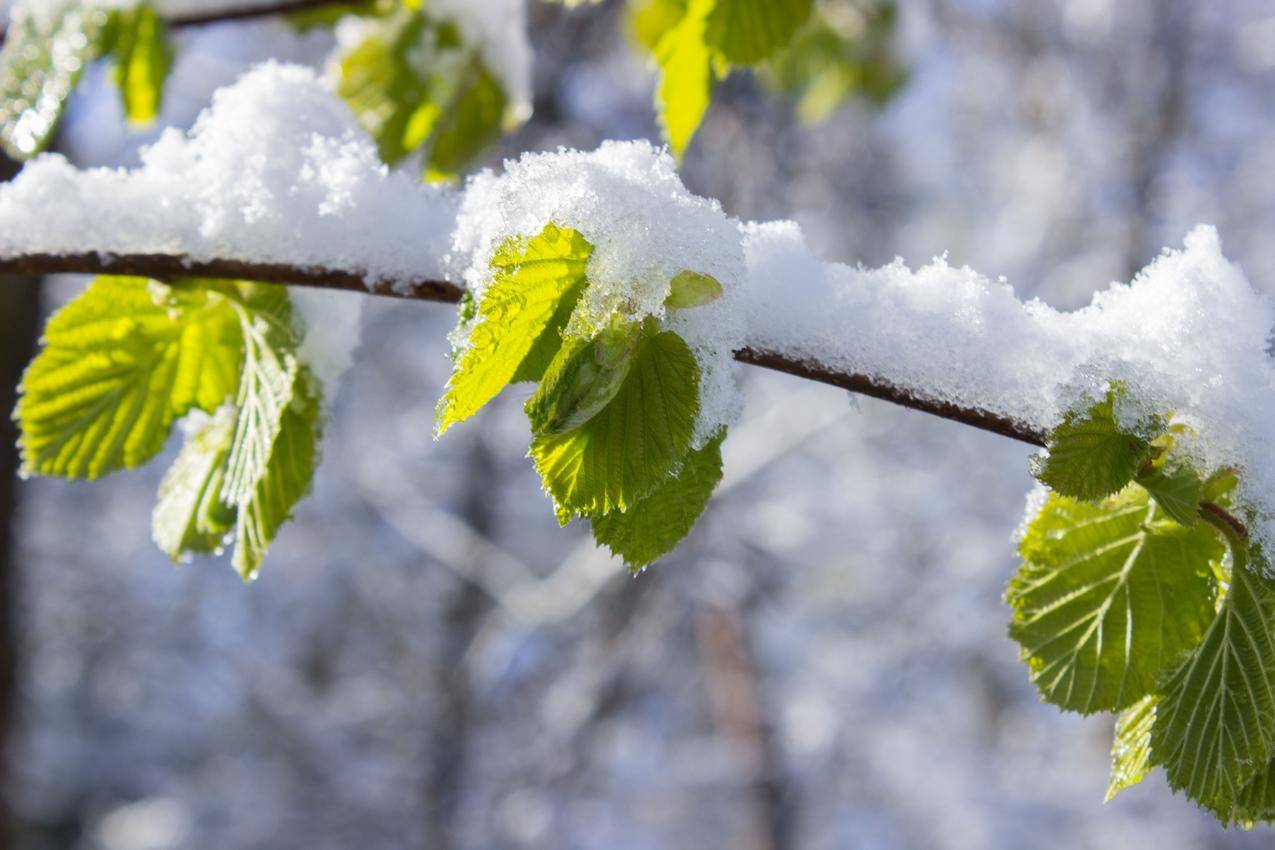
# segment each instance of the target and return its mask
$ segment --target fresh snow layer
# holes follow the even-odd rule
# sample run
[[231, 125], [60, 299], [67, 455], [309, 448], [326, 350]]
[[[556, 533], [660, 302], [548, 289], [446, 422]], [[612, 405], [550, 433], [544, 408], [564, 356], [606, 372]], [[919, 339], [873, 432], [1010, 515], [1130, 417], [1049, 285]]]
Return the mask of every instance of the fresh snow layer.
[[246, 261], [346, 269], [364, 273], [370, 283], [440, 275], [455, 217], [455, 194], [418, 182], [406, 173], [392, 173], [379, 161], [375, 146], [345, 105], [325, 90], [308, 69], [267, 63], [244, 75], [233, 87], [218, 91], [188, 136], [171, 128], [143, 153], [141, 168], [77, 170], [58, 154], [36, 157], [0, 195], [0, 255], [28, 252], [75, 253], [88, 247], [106, 253], [181, 253], [198, 262], [231, 256]]
[[[1169, 414], [1196, 431], [1183, 442], [1203, 472], [1231, 464], [1243, 470], [1242, 497], [1262, 541], [1275, 544], [1275, 371], [1268, 353], [1275, 309], [1223, 255], [1217, 232], [1206, 226], [1191, 232], [1181, 250], [1165, 252], [1128, 284], [1113, 284], [1082, 310], [1062, 313], [1038, 301], [1021, 302], [1008, 284], [940, 260], [913, 271], [899, 261], [875, 270], [822, 261], [811, 253], [794, 223], [744, 224], [684, 188], [668, 154], [645, 143], [607, 143], [596, 151], [531, 154], [471, 179], [463, 190], [435, 189], [386, 171], [352, 115], [305, 69], [266, 64], [217, 95], [188, 138], [171, 130], [145, 153], [141, 169], [76, 171], [61, 156], [41, 156], [0, 192], [0, 255], [79, 252], [172, 253], [359, 270], [371, 281], [447, 276], [479, 291], [490, 282], [489, 259], [499, 243], [512, 236], [535, 236], [549, 223], [577, 229], [595, 246], [577, 326], [594, 327], [612, 307], [658, 318], [695, 348], [704, 373], [698, 441], [736, 418], [740, 403], [729, 355], [745, 345], [880, 379], [920, 395], [994, 412], [1043, 431], [1117, 381], [1138, 404], [1121, 412], [1132, 422], [1148, 413]], [[310, 362], [329, 377], [345, 365], [357, 332], [357, 308], [344, 314], [335, 300], [311, 309], [303, 297], [300, 309], [319, 339], [346, 340]], [[726, 296], [711, 305], [666, 313], [663, 304], [670, 278], [682, 269], [709, 274], [722, 283]]]
[[[621, 309], [634, 318], [654, 316], [682, 335], [696, 354], [701, 367], [701, 410], [693, 443], [701, 447], [720, 427], [736, 420], [742, 401], [732, 376], [733, 352], [743, 345], [743, 315], [736, 304], [745, 280], [744, 256], [736, 224], [716, 202], [693, 196], [683, 185], [668, 154], [644, 142], [606, 143], [590, 154], [573, 151], [524, 155], [520, 161], [507, 163], [503, 176], [485, 172], [471, 179], [465, 191], [453, 246], [454, 273], [477, 293], [489, 282], [489, 262], [496, 248], [509, 237], [537, 235], [548, 222], [578, 231], [594, 246], [587, 273], [590, 284], [572, 321], [578, 330], [600, 330], [614, 310]], [[725, 296], [710, 304], [687, 310], [664, 311], [671, 278], [684, 270], [711, 275], [724, 285]]]

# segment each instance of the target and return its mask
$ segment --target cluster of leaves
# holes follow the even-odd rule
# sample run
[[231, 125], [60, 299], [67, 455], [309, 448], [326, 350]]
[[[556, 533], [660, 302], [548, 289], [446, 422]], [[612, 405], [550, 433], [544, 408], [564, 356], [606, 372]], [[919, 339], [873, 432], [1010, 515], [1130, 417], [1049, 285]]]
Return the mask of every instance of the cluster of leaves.
[[[297, 14], [293, 22], [300, 28], [331, 25], [347, 14], [358, 13], [367, 35], [339, 58], [338, 91], [376, 141], [383, 160], [393, 165], [414, 151], [423, 151], [423, 173], [429, 179], [452, 179], [484, 148], [515, 122], [506, 93], [472, 45], [466, 44], [454, 23], [430, 14], [425, 0], [381, 0], [364, 4], [337, 4]], [[11, 157], [24, 160], [48, 147], [67, 101], [88, 62], [109, 57], [127, 118], [136, 125], [153, 122], [161, 105], [164, 82], [173, 63], [173, 54], [164, 20], [148, 2], [125, 8], [64, 0], [36, 15], [24, 6], [16, 8], [0, 57], [0, 142]]]
[[1010, 631], [1045, 701], [1079, 713], [1118, 711], [1108, 798], [1143, 779], [1154, 766], [1163, 767], [1169, 783], [1227, 824], [1275, 820], [1275, 586], [1268, 578], [1268, 558], [1249, 538], [1231, 497], [1238, 482], [1235, 470], [1224, 468], [1202, 476], [1177, 449], [1186, 430], [1157, 416], [1130, 422], [1124, 392], [1118, 388], [1087, 410], [1070, 414], [1052, 435], [1047, 454], [1035, 474], [1052, 491], [1020, 541], [1023, 564], [1010, 582], [1005, 597], [1013, 610]]
[[381, 0], [362, 14], [365, 34], [359, 43], [339, 57], [338, 91], [377, 143], [382, 160], [393, 166], [415, 151], [422, 151], [424, 176], [429, 180], [453, 179], [473, 157], [519, 120], [511, 110], [508, 96], [475, 47], [465, 43], [455, 23], [430, 14], [426, 0]]
[[66, 103], [88, 62], [109, 57], [127, 119], [141, 125], [154, 120], [161, 105], [163, 84], [173, 61], [166, 25], [151, 5], [143, 3], [130, 8], [104, 7], [65, 0], [37, 13], [22, 5], [14, 10], [0, 55], [0, 144], [11, 158], [26, 159], [43, 150], [51, 140]]
[[162, 450], [176, 420], [185, 416], [186, 442], [162, 483], [153, 517], [153, 539], [175, 561], [193, 553], [216, 553], [230, 540], [236, 540], [233, 564], [246, 579], [255, 576], [268, 546], [308, 488], [318, 461], [323, 390], [297, 355], [302, 333], [283, 287], [189, 278], [169, 285], [142, 278], [102, 276], [49, 320], [40, 352], [25, 372], [16, 413], [24, 473], [88, 480], [145, 464]]
[[859, 94], [872, 103], [882, 105], [898, 90], [906, 76], [891, 52], [898, 10], [890, 0], [687, 0], [631, 0], [629, 16], [630, 29], [636, 41], [654, 57], [662, 72], [655, 103], [672, 153], [681, 158], [709, 108], [713, 84], [736, 68], [756, 68], [774, 88], [795, 96], [799, 116], [810, 122], [822, 121], [852, 94]]
[[[531, 456], [562, 525], [577, 517], [590, 520], [596, 540], [638, 570], [672, 550], [697, 521], [721, 476], [722, 431], [698, 449], [692, 446], [699, 405], [700, 368], [686, 341], [651, 317], [635, 317], [618, 310], [603, 327], [580, 328], [570, 320], [588, 284], [587, 266], [593, 247], [580, 233], [551, 224], [532, 237], [510, 239], [498, 248], [491, 263], [492, 279], [477, 298], [463, 303], [455, 339], [454, 370], [437, 410], [437, 435], [477, 412], [511, 382], [538, 382], [538, 386], [524, 406], [532, 428]], [[694, 309], [721, 296], [719, 282], [688, 269], [670, 280], [666, 310]]]

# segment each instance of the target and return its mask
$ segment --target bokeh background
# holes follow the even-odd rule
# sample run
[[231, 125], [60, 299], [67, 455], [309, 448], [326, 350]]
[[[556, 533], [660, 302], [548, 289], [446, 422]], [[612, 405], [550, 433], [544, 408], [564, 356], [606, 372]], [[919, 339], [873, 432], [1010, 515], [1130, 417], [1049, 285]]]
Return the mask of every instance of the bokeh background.
[[[1156, 776], [1104, 806], [1111, 719], [1065, 715], [1039, 702], [1006, 634], [1001, 589], [1014, 567], [1013, 537], [1030, 483], [1027, 446], [828, 388], [740, 367], [749, 405], [726, 445], [726, 481], [696, 531], [675, 554], [636, 580], [593, 546], [586, 527], [559, 529], [525, 454], [528, 437], [516, 391], [439, 444], [431, 440], [432, 407], [446, 377], [446, 307], [378, 301], [368, 305], [363, 350], [337, 396], [316, 489], [274, 547], [258, 582], [246, 587], [224, 561], [172, 567], [149, 541], [149, 512], [164, 462], [90, 486], [35, 479], [19, 484], [8, 578], [12, 614], [0, 655], [17, 661], [4, 790], [18, 848], [474, 850], [529, 848], [820, 850], [827, 848], [1269, 848], [1271, 831], [1225, 832]], [[900, 256], [916, 265], [942, 253], [1059, 307], [1075, 308], [1112, 281], [1125, 280], [1199, 221], [1214, 224], [1257, 288], [1275, 293], [1275, 11], [1262, 0], [903, 0], [896, 47], [910, 80], [883, 109], [852, 102], [813, 128], [746, 74], [724, 84], [683, 168], [686, 183], [742, 219], [796, 218], [826, 258], [876, 265]], [[610, 138], [659, 138], [651, 106], [654, 72], [625, 40], [618, 1], [572, 12], [531, 1], [537, 114], [487, 160]], [[326, 36], [298, 36], [276, 21], [184, 30], [164, 121], [188, 125], [213, 90], [265, 56], [320, 63]], [[148, 135], [129, 135], [99, 70], [73, 105], [58, 146], [80, 164], [131, 164]], [[6, 305], [2, 339], [19, 347], [31, 320]], [[57, 279], [45, 286], [44, 311], [75, 293], [83, 280]]]

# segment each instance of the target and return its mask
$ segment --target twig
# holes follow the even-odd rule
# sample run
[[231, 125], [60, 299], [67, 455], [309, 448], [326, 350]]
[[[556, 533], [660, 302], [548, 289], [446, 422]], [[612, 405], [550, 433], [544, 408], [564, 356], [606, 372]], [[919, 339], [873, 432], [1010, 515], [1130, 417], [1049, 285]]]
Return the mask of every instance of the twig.
[[[369, 288], [361, 271], [300, 267], [276, 263], [259, 263], [228, 259], [196, 260], [180, 255], [156, 254], [80, 254], [30, 254], [0, 258], [0, 276], [63, 273], [112, 274], [144, 276], [166, 281], [192, 276], [308, 286], [317, 288], [364, 292], [387, 296], [455, 304], [465, 290], [452, 282], [423, 278], [381, 282]], [[1045, 446], [1046, 436], [1042, 431], [999, 414], [972, 407], [965, 407], [900, 387], [883, 378], [866, 374], [842, 372], [816, 362], [749, 346], [734, 353], [737, 360], [880, 399], [1034, 445]]]
[[213, 8], [207, 11], [188, 12], [167, 16], [166, 19], [170, 27], [192, 27], [227, 21], [241, 20], [339, 6], [358, 7], [371, 6], [370, 0], [280, 0], [269, 4], [242, 3]]

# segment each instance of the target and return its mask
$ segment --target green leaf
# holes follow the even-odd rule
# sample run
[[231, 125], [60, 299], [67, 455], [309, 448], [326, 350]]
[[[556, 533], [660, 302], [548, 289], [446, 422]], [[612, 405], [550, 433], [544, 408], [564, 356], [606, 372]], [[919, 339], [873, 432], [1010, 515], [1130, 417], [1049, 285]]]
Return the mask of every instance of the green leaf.
[[13, 9], [0, 54], [0, 145], [9, 157], [20, 160], [29, 158], [45, 148], [53, 136], [67, 101], [86, 65], [106, 52], [114, 35], [114, 12], [74, 2], [57, 3], [50, 0], [48, 9], [32, 10], [20, 5]]
[[1183, 525], [1190, 525], [1198, 521], [1198, 508], [1201, 498], [1203, 483], [1198, 475], [1187, 466], [1167, 466], [1138, 476], [1135, 482], [1148, 491], [1168, 517]]
[[1085, 713], [1126, 708], [1153, 691], [1161, 676], [1197, 645], [1214, 615], [1215, 597], [1209, 562], [1222, 556], [1224, 549], [1208, 525], [1189, 527], [1166, 521], [1144, 491], [1133, 487], [1097, 506], [1053, 494], [1029, 527], [1019, 548], [1025, 561], [1009, 585], [1005, 598], [1014, 609], [1009, 635], [1020, 644], [1023, 658], [1045, 699], [1063, 708]]
[[857, 21], [848, 21], [845, 16], [834, 16], [819, 8], [810, 22], [797, 33], [787, 47], [766, 66], [764, 79], [773, 87], [796, 97], [796, 113], [806, 124], [816, 124], [825, 120], [853, 94], [876, 106], [884, 106], [899, 90], [909, 76], [894, 54], [893, 44], [898, 15], [895, 2], [877, 2], [860, 7]]
[[1156, 696], [1148, 695], [1120, 713], [1116, 721], [1111, 758], [1111, 774], [1105, 801], [1109, 801], [1122, 791], [1140, 783], [1151, 770], [1150, 755], [1150, 737], [1155, 718]]
[[708, 304], [721, 298], [723, 294], [723, 288], [717, 280], [709, 275], [683, 270], [673, 277], [670, 283], [670, 292], [665, 301], [665, 306], [674, 309], [690, 309]]
[[652, 54], [662, 37], [678, 23], [686, 13], [688, 0], [632, 0], [627, 6], [626, 24], [629, 33], [636, 43]]
[[648, 496], [676, 469], [688, 452], [699, 405], [699, 369], [693, 353], [680, 337], [668, 331], [641, 336], [624, 383], [606, 408], [577, 429], [560, 434], [536, 435], [530, 450], [545, 487], [557, 505], [576, 515], [595, 516], [629, 508]]
[[1062, 495], [1085, 500], [1096, 500], [1115, 493], [1128, 484], [1149, 456], [1150, 447], [1148, 441], [1123, 429], [1117, 421], [1113, 410], [1115, 397], [1114, 392], [1104, 401], [1094, 405], [1084, 414], [1069, 413], [1051, 436], [1047, 458], [1037, 475], [1040, 481]]
[[1246, 828], [1251, 828], [1258, 823], [1275, 821], [1275, 759], [1271, 759], [1244, 787], [1231, 807], [1221, 809], [1215, 812], [1224, 824], [1237, 823]]
[[1214, 471], [1204, 483], [1200, 497], [1201, 502], [1226, 503], [1239, 482], [1238, 471], [1231, 467], [1225, 467]]
[[435, 35], [423, 13], [401, 10], [376, 24], [364, 41], [340, 58], [337, 91], [377, 143], [381, 158], [388, 164], [395, 164], [411, 151], [407, 130], [414, 114], [430, 102], [428, 78], [411, 59], [428, 57]]
[[226, 505], [241, 507], [252, 498], [266, 474], [275, 442], [280, 432], [284, 415], [293, 399], [300, 366], [294, 354], [301, 341], [294, 323], [286, 289], [275, 286], [244, 288], [244, 296], [234, 302], [244, 339], [244, 360], [236, 401], [237, 416], [221, 496]]
[[427, 176], [450, 178], [460, 171], [475, 155], [499, 136], [505, 122], [508, 99], [497, 78], [487, 69], [476, 50], [462, 43], [460, 31], [452, 24], [437, 20], [422, 11], [403, 7], [377, 21], [363, 41], [340, 58], [338, 92], [376, 141], [382, 160], [393, 165], [418, 148], [428, 146], [425, 162]]
[[689, 532], [705, 509], [713, 491], [722, 477], [721, 445], [726, 435], [724, 430], [702, 448], [689, 454], [678, 474], [667, 479], [648, 496], [625, 511], [614, 511], [591, 519], [596, 543], [609, 547], [612, 553], [623, 558], [631, 570], [637, 571], [672, 551]]
[[115, 61], [114, 78], [119, 88], [126, 117], [133, 124], [148, 124], [156, 118], [162, 102], [163, 85], [173, 63], [173, 55], [165, 23], [152, 5], [144, 3], [130, 9], [122, 10], [118, 13], [118, 36], [114, 49]]
[[309, 491], [319, 458], [318, 445], [321, 435], [321, 394], [315, 380], [303, 366], [297, 377], [297, 389], [290, 403], [282, 413], [277, 433], [263, 474], [258, 480], [250, 496], [239, 504], [233, 565], [246, 580], [255, 577], [270, 545], [282, 525], [291, 518], [294, 506]]
[[482, 292], [467, 348], [460, 354], [436, 413], [436, 432], [439, 437], [452, 425], [471, 417], [515, 378], [527, 376], [533, 370], [522, 366], [531, 357], [538, 368], [546, 360], [547, 348], [559, 346], [561, 330], [571, 310], [565, 304], [574, 304], [585, 286], [585, 270], [593, 247], [577, 232], [550, 224], [533, 239], [511, 239], [498, 248], [492, 261], [493, 280]]
[[188, 436], [184, 447], [162, 481], [152, 519], [152, 535], [155, 542], [172, 560], [179, 561], [191, 553], [209, 554], [218, 551], [235, 522], [235, 510], [225, 506], [219, 498], [234, 429], [234, 420], [229, 407], [208, 421], [203, 427]]
[[704, 39], [732, 64], [753, 65], [769, 58], [789, 43], [795, 33], [810, 17], [813, 5], [812, 0], [716, 0], [708, 17]]
[[568, 340], [548, 369], [537, 391], [527, 402], [525, 408], [531, 422], [533, 433], [540, 435], [560, 434], [579, 427], [603, 410], [619, 392], [632, 365], [642, 330], [640, 323], [619, 319], [588, 341]]
[[1268, 580], [1258, 575], [1261, 563], [1250, 569], [1247, 545], [1219, 521], [1219, 529], [1231, 539], [1232, 564], [1230, 585], [1225, 600], [1196, 650], [1163, 683], [1151, 740], [1152, 762], [1164, 766], [1170, 786], [1215, 811], [1226, 812], [1268, 761], [1275, 727], [1275, 646], [1269, 633], [1275, 592]]
[[656, 93], [656, 107], [666, 139], [675, 158], [680, 162], [709, 106], [713, 79], [713, 52], [705, 42], [706, 18], [713, 8], [714, 0], [691, 0], [688, 10], [679, 23], [663, 35], [656, 46], [654, 54], [661, 71], [661, 78]]
[[475, 55], [471, 60], [470, 66], [437, 122], [426, 164], [426, 177], [432, 180], [453, 179], [483, 149], [499, 138], [504, 124], [508, 99], [500, 84]]
[[83, 293], [52, 316], [45, 330], [42, 350], [25, 372], [16, 414], [21, 430], [20, 442], [24, 472], [75, 478], [96, 478], [121, 468], [134, 468], [146, 462], [163, 447], [175, 418], [196, 407], [212, 413], [232, 395], [238, 376], [241, 345], [235, 314], [220, 295], [195, 286], [169, 287], [146, 279], [102, 276], [95, 279]]

